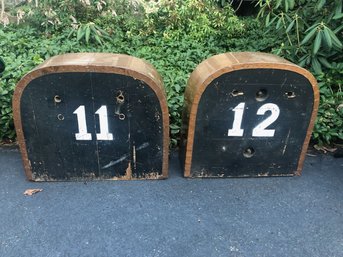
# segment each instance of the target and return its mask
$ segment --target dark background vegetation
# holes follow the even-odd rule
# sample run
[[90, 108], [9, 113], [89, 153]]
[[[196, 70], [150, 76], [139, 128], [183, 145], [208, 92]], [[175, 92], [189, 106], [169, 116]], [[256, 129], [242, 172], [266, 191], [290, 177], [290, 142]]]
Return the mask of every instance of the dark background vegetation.
[[257, 0], [252, 2], [225, 0], [166, 0], [162, 1], [94, 0], [37, 0], [35, 1], [3, 1], [5, 8], [1, 11], [0, 26], [0, 56], [7, 65], [0, 79], [0, 142], [10, 142], [15, 140], [11, 103], [15, 85], [25, 74], [48, 58], [60, 54], [74, 52], [103, 52], [128, 54], [147, 60], [155, 66], [163, 78], [167, 94], [171, 123], [170, 128], [172, 146], [176, 146], [179, 139], [184, 90], [190, 74], [201, 61], [213, 55], [230, 51], [259, 51], [277, 54], [311, 71], [317, 78], [321, 94], [319, 113], [312, 137], [313, 142], [320, 145], [341, 143], [343, 139], [343, 94], [342, 89], [343, 71], [342, 48], [342, 0]]

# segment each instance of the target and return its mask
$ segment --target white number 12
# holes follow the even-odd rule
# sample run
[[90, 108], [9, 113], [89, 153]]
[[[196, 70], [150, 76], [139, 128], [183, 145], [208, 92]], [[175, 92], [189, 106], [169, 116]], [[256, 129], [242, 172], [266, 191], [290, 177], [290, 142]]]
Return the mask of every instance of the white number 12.
[[[103, 105], [94, 113], [99, 116], [100, 132], [101, 133], [97, 133], [96, 136], [97, 140], [113, 140], [113, 134], [109, 133], [108, 122], [107, 106]], [[85, 111], [85, 106], [81, 105], [72, 113], [77, 115], [78, 126], [79, 132], [74, 134], [76, 135], [75, 136], [76, 140], [92, 140], [92, 134], [88, 133], [87, 130], [87, 125]]]
[[[279, 118], [280, 111], [279, 107], [275, 104], [271, 103], [268, 103], [263, 105], [258, 109], [257, 114], [258, 115], [264, 115], [267, 111], [271, 111], [271, 115], [260, 123], [253, 129], [252, 134], [253, 137], [273, 137], [275, 133], [275, 129], [265, 129]], [[244, 102], [240, 103], [233, 109], [234, 115], [233, 128], [228, 130], [228, 136], [243, 136], [244, 131], [241, 127], [245, 107], [245, 103]]]

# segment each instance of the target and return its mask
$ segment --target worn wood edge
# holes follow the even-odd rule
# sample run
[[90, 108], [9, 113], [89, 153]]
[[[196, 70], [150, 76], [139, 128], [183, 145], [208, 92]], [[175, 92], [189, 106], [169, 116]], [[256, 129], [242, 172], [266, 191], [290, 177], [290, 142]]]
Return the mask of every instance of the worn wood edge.
[[[298, 165], [294, 175], [301, 175], [302, 170], [308, 146], [317, 115], [319, 103], [319, 91], [316, 80], [312, 74], [309, 71], [282, 58], [271, 54], [261, 53], [240, 52], [238, 53], [226, 53], [213, 56], [200, 63], [192, 73], [187, 83], [187, 86], [185, 92], [184, 111], [183, 113], [189, 117], [183, 117], [185, 122], [187, 122], [187, 140], [185, 152], [184, 177], [191, 177], [191, 166], [193, 150], [196, 116], [200, 100], [203, 93], [209, 84], [215, 79], [224, 74], [238, 70], [249, 69], [263, 69], [267, 68], [292, 71], [302, 75], [311, 83], [314, 97], [314, 101], [312, 110], [311, 119], [308, 127], [306, 136], [302, 146], [301, 154], [298, 161]], [[251, 56], [256, 56], [252, 61]], [[261, 56], [262, 61], [258, 61]]]
[[[56, 73], [77, 72], [94, 72], [118, 74], [132, 77], [139, 80], [143, 81], [152, 88], [159, 100], [162, 113], [163, 125], [163, 142], [162, 175], [157, 179], [164, 179], [168, 178], [169, 162], [169, 114], [166, 95], [161, 77], [155, 68], [149, 63], [141, 59], [126, 55], [118, 54], [84, 53], [82, 54], [69, 54], [52, 57], [25, 75], [17, 84], [12, 99], [12, 104], [14, 123], [19, 147], [22, 157], [25, 174], [28, 180], [35, 181], [35, 178], [33, 178], [32, 169], [28, 156], [21, 119], [20, 107], [20, 102], [22, 94], [28, 84], [33, 80], [44, 75]], [[109, 60], [101, 65], [100, 57], [109, 59], [113, 58], [120, 59], [110, 64]], [[86, 56], [93, 57], [86, 62]], [[121, 61], [118, 66], [115, 66], [118, 61]], [[148, 69], [141, 68], [141, 65], [145, 66]], [[67, 64], [64, 63], [66, 60]]]
[[311, 73], [304, 69], [303, 68], [304, 72], [302, 75], [308, 79], [312, 86], [314, 96], [314, 100], [311, 117], [310, 122], [307, 129], [307, 133], [303, 144], [298, 164], [297, 170], [295, 171], [295, 175], [300, 176], [302, 171], [307, 151], [312, 134], [315, 123], [317, 116], [319, 106], [320, 96], [319, 90], [317, 82], [315, 78]]
[[99, 53], [70, 53], [68, 54], [58, 55], [51, 58], [47, 60], [35, 68], [34, 70], [41, 69], [46, 67], [71, 66], [83, 66], [87, 67], [89, 66], [96, 67], [94, 66], [103, 67], [114, 67], [120, 69], [128, 69], [144, 75], [154, 80], [160, 82], [156, 84], [162, 89], [164, 93], [163, 81], [161, 77], [155, 68], [155, 67], [145, 60], [135, 57], [123, 54]]

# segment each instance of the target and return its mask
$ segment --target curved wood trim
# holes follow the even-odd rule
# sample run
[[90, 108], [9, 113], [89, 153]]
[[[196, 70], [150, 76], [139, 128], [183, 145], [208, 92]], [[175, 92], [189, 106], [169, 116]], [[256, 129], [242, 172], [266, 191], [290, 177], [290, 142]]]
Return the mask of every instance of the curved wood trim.
[[90, 72], [111, 73], [129, 76], [139, 80], [143, 81], [151, 87], [156, 94], [160, 102], [162, 112], [163, 124], [163, 155], [162, 176], [158, 178], [168, 178], [169, 140], [169, 115], [166, 97], [162, 80], [156, 69], [150, 63], [138, 58], [121, 54], [97, 53], [77, 53], [75, 54], [66, 54], [53, 57], [47, 60], [22, 78], [17, 85], [13, 97], [13, 113], [18, 142], [23, 160], [25, 173], [29, 180], [33, 180], [31, 165], [28, 157], [21, 119], [20, 108], [20, 102], [22, 94], [26, 86], [33, 80], [39, 77], [47, 74], [67, 72]]
[[300, 175], [316, 118], [319, 102], [319, 92], [316, 80], [312, 74], [306, 70], [282, 58], [271, 54], [250, 52], [239, 52], [235, 53], [226, 53], [213, 56], [204, 61], [198, 65], [191, 75], [188, 81], [185, 93], [184, 113], [189, 115], [189, 119], [185, 119], [186, 123], [188, 120], [188, 126], [186, 152], [184, 171], [184, 177], [191, 177], [191, 166], [193, 149], [196, 118], [200, 98], [207, 87], [212, 81], [222, 75], [236, 70], [249, 69], [259, 69], [266, 68], [292, 71], [302, 75], [311, 83], [314, 96], [314, 103], [310, 122], [308, 127], [307, 132], [302, 148], [295, 175]]

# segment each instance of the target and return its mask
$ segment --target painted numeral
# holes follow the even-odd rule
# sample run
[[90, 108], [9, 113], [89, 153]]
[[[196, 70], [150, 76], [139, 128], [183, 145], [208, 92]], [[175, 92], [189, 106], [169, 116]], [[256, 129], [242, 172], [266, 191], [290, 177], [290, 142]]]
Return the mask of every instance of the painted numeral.
[[280, 111], [279, 107], [275, 104], [271, 103], [267, 103], [260, 107], [257, 112], [257, 115], [263, 115], [268, 111], [272, 112], [271, 113], [271, 114], [268, 118], [264, 120], [253, 129], [252, 136], [255, 137], [274, 137], [275, 131], [275, 129], [265, 129], [279, 118]]
[[72, 113], [77, 115], [78, 126], [79, 132], [74, 134], [76, 135], [75, 136], [76, 140], [92, 140], [92, 136], [91, 134], [87, 132], [87, 128], [85, 110], [85, 106], [83, 105], [80, 106]]
[[[270, 110], [271, 115], [260, 123], [253, 129], [252, 134], [253, 137], [274, 137], [275, 129], [265, 129], [277, 120], [279, 116], [280, 112], [279, 108], [276, 104], [268, 103], [261, 106], [257, 111], [257, 115], [263, 115]], [[228, 136], [236, 136], [241, 137], [244, 133], [244, 129], [241, 128], [244, 113], [245, 107], [245, 103], [243, 102], [237, 105], [233, 110], [234, 114], [234, 119], [232, 129], [228, 129]]]
[[99, 117], [100, 129], [100, 133], [98, 133], [96, 134], [97, 140], [113, 140], [113, 134], [111, 133], [109, 133], [108, 122], [107, 106], [103, 105], [96, 111], [96, 115], [97, 113]]
[[243, 136], [244, 130], [242, 129], [241, 128], [242, 121], [244, 112], [245, 104], [244, 102], [240, 103], [233, 109], [234, 113], [234, 120], [232, 129], [229, 129], [228, 132], [228, 136]]
[[[77, 119], [79, 132], [74, 134], [76, 135], [75, 136], [76, 140], [92, 140], [92, 134], [88, 133], [87, 128], [86, 116], [85, 111], [85, 106], [81, 105], [72, 113], [77, 115]], [[96, 136], [97, 140], [113, 140], [113, 134], [109, 133], [108, 118], [107, 110], [107, 106], [103, 105], [94, 113], [99, 116], [100, 132], [101, 133], [97, 133]]]

